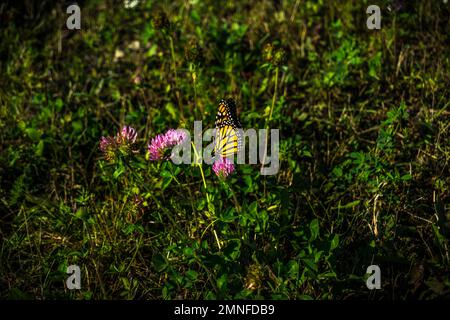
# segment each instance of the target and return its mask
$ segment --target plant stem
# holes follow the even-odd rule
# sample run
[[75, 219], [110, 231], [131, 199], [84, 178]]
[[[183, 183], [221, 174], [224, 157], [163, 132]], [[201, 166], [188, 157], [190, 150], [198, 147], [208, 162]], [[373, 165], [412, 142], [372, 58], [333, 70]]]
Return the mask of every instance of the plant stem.
[[[196, 164], [199, 166], [202, 178], [203, 184], [205, 189], [207, 202], [208, 204], [208, 211], [209, 209], [210, 199], [207, 188], [206, 182], [203, 171], [202, 167], [202, 163], [200, 160], [200, 163]], [[219, 250], [221, 250], [220, 240], [219, 239], [216, 231], [214, 228], [214, 224], [216, 220], [215, 220], [210, 223], [210, 224], [205, 230], [203, 233], [204, 234], [208, 228], [209, 227], [211, 226], [214, 236], [218, 246]], [[195, 145], [192, 141], [191, 143], [194, 150], [194, 153], [196, 157], [196, 160], [200, 159], [200, 158], [195, 147]], [[197, 161], [194, 162], [197, 163]]]
[[207, 199], [208, 204], [209, 202], [209, 195], [207, 191], [207, 187], [206, 182], [203, 171], [202, 166], [202, 162], [200, 161], [200, 163], [197, 163], [197, 160], [200, 160], [202, 160], [201, 159], [198, 154], [194, 143], [192, 141], [191, 143], [194, 151], [195, 157], [196, 155], [196, 160], [195, 162], [199, 167], [201, 174], [202, 179], [204, 187], [206, 191]]
[[238, 213], [241, 213], [241, 208], [238, 201], [236, 196], [234, 192], [230, 186], [226, 181], [222, 181], [223, 185], [224, 185], [228, 188], [232, 195], [233, 199], [234, 202]]
[[[190, 66], [191, 72], [191, 76], [193, 81], [194, 95], [194, 107], [196, 113], [197, 111], [197, 105], [198, 107], [197, 100], [197, 90], [196, 85], [197, 81], [197, 69], [195, 65], [196, 64], [191, 64], [191, 68]], [[200, 115], [201, 117], [204, 113], [203, 107], [199, 106], [201, 114]]]
[[277, 95], [278, 85], [279, 67], [276, 67], [275, 70], [275, 79], [274, 92], [272, 100], [272, 103], [268, 120], [268, 122], [271, 120], [274, 107]]
[[171, 54], [172, 62], [172, 67], [174, 72], [175, 80], [175, 84], [177, 84], [177, 74], [175, 60], [174, 48], [173, 44], [173, 40], [171, 36], [169, 34], [168, 38], [169, 38]]
[[[278, 65], [275, 69], [275, 70], [274, 91], [272, 99], [271, 110], [270, 108], [269, 118], [266, 118], [266, 129], [269, 130], [269, 123], [272, 117], [274, 107], [277, 95], [278, 85], [279, 68]], [[268, 133], [267, 131], [267, 136], [265, 142], [265, 151], [261, 165], [261, 171], [264, 166], [266, 158], [268, 139]], [[265, 190], [265, 183], [264, 185], [264, 192]]]
[[184, 120], [184, 114], [183, 107], [180, 100], [180, 94], [178, 88], [178, 79], [176, 67], [176, 62], [174, 50], [172, 35], [168, 35], [169, 40], [170, 44], [171, 55], [173, 72], [174, 72], [175, 82], [175, 92], [177, 100], [178, 105], [180, 109], [180, 114], [182, 119]]
[[195, 70], [192, 77], [193, 78], [194, 94], [194, 108], [197, 109], [197, 98], [196, 81], [196, 75]]

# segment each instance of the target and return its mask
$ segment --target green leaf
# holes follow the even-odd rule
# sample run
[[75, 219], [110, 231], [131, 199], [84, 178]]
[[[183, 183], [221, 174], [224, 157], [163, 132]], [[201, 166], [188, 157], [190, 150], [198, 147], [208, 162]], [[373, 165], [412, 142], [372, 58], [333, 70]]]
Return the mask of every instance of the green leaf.
[[168, 266], [167, 260], [166, 259], [162, 254], [158, 253], [159, 254], [154, 255], [152, 259], [152, 261], [154, 265], [157, 272], [161, 272], [167, 268]]
[[401, 180], [406, 181], [408, 181], [412, 179], [412, 176], [409, 174], [405, 174], [407, 175], [403, 175], [401, 178]]
[[339, 208], [343, 209], [344, 208], [351, 208], [357, 206], [360, 202], [360, 200], [357, 200], [353, 201], [344, 205], [343, 206], [339, 205]]
[[41, 134], [37, 129], [33, 128], [26, 128], [25, 131], [29, 138], [34, 141], [38, 141], [40, 139], [41, 135]]
[[61, 98], [57, 98], [55, 101], [55, 103], [56, 111], [59, 112], [61, 111], [64, 104]]
[[310, 242], [315, 240], [318, 237], [319, 233], [319, 223], [318, 219], [315, 219], [311, 221], [310, 226], [311, 237], [310, 238]]
[[215, 207], [213, 202], [209, 202], [208, 205], [208, 211], [212, 214], [216, 213], [215, 212]]
[[304, 259], [301, 261], [303, 261], [307, 268], [315, 272], [317, 272], [317, 266], [314, 262], [313, 260], [309, 259]]
[[221, 290], [226, 288], [228, 280], [228, 274], [222, 274], [216, 281], [218, 289]]
[[249, 213], [250, 213], [255, 216], [258, 214], [258, 205], [257, 201], [255, 201], [251, 203], [248, 209]]
[[170, 184], [172, 180], [172, 176], [168, 176], [170, 177], [165, 177], [163, 178], [162, 189], [165, 190]]
[[288, 273], [290, 278], [293, 279], [297, 278], [299, 270], [299, 266], [297, 262], [297, 261], [292, 260], [288, 263], [287, 268], [287, 273]]
[[152, 56], [156, 55], [157, 51], [157, 47], [158, 48], [156, 44], [153, 44], [147, 52], [147, 54], [146, 52], [147, 57], [152, 57]]
[[125, 169], [121, 166], [120, 166], [114, 171], [113, 175], [114, 179], [116, 179], [124, 173]]
[[85, 209], [85, 208], [82, 207], [80, 208], [76, 211], [75, 215], [77, 218], [81, 218], [81, 219], [85, 217], [86, 217], [87, 213]]
[[331, 251], [338, 247], [339, 243], [339, 235], [337, 234], [335, 234], [330, 244], [330, 251]]
[[232, 260], [236, 260], [240, 255], [240, 249], [241, 245], [240, 241], [236, 240], [234, 241], [230, 241], [228, 245], [223, 249], [224, 256]]
[[172, 118], [173, 120], [177, 121], [178, 119], [178, 111], [172, 103], [167, 103], [165, 107], [165, 108]]
[[43, 155], [44, 147], [44, 140], [40, 140], [38, 144], [36, 145], [35, 150], [35, 155], [39, 157], [41, 157]]
[[189, 270], [186, 272], [186, 276], [191, 280], [194, 281], [196, 280], [198, 276], [198, 272], [197, 272], [193, 270]]
[[188, 247], [187, 247], [183, 249], [183, 252], [185, 256], [192, 257], [194, 254], [194, 252], [192, 248]]
[[268, 78], [264, 78], [264, 79], [261, 86], [256, 95], [258, 96], [262, 94], [262, 93], [266, 91], [268, 84]]
[[172, 175], [169, 171], [165, 170], [163, 170], [163, 172], [162, 170], [160, 174], [161, 176], [162, 177], [167, 178], [171, 178], [172, 176]]
[[74, 130], [74, 132], [81, 132], [83, 127], [83, 125], [81, 121], [77, 120], [72, 122], [72, 126]]

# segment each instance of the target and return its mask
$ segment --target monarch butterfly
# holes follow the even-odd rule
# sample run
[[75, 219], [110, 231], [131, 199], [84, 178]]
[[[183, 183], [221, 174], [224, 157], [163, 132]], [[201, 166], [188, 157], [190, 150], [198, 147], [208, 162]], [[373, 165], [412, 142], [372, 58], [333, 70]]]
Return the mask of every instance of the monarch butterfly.
[[240, 129], [242, 128], [241, 124], [237, 116], [235, 101], [231, 99], [222, 99], [219, 104], [218, 111], [215, 122], [216, 130], [215, 145], [214, 152], [215, 156], [220, 156], [224, 158], [234, 154], [241, 150], [242, 144], [242, 133]]

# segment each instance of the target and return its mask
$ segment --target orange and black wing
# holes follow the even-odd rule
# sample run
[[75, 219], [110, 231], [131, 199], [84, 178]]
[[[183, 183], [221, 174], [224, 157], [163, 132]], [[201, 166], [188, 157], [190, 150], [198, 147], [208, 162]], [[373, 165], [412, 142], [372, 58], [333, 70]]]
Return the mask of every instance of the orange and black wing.
[[236, 107], [234, 101], [230, 99], [226, 100], [222, 99], [219, 104], [218, 112], [216, 118], [215, 124], [216, 128], [216, 142], [214, 151], [215, 155], [219, 155], [222, 157], [227, 157], [237, 152], [241, 149], [243, 141], [242, 134], [240, 130], [242, 127], [238, 118], [237, 117]]

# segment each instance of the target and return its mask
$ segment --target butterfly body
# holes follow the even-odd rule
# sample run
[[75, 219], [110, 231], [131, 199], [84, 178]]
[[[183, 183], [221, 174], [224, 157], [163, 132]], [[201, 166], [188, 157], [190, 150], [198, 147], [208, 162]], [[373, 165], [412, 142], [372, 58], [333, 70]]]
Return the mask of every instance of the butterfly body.
[[235, 104], [232, 99], [222, 99], [219, 104], [218, 111], [215, 122], [216, 130], [216, 134], [214, 154], [223, 158], [231, 156], [238, 152], [242, 147], [243, 140], [242, 137], [242, 126], [238, 118]]

